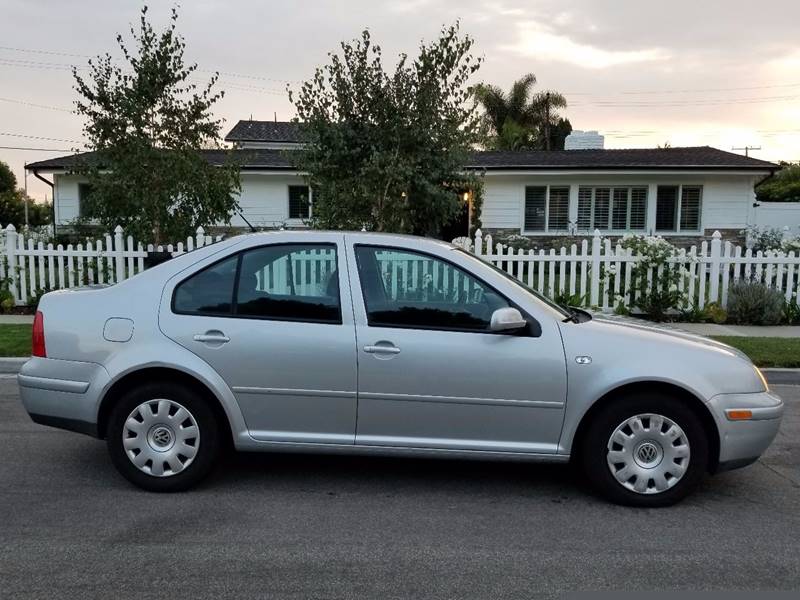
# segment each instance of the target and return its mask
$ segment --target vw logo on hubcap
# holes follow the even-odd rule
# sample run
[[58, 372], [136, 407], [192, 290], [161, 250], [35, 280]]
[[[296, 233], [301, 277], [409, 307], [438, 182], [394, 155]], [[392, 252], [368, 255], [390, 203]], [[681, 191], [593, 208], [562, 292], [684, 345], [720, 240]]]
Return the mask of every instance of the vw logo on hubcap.
[[642, 467], [651, 468], [657, 465], [661, 461], [662, 450], [655, 442], [649, 441], [644, 441], [635, 450], [634, 455], [636, 462]]
[[164, 451], [170, 448], [174, 441], [174, 436], [172, 431], [169, 427], [162, 425], [158, 425], [151, 430], [149, 436], [149, 441], [152, 448], [158, 451]]

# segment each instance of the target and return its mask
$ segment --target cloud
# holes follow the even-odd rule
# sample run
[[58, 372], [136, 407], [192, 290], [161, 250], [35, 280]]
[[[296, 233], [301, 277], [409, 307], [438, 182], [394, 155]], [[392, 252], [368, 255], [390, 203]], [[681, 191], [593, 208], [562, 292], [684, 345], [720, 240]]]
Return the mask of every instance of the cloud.
[[501, 46], [501, 50], [510, 51], [525, 56], [534, 57], [541, 61], [564, 62], [588, 69], [602, 69], [620, 65], [645, 62], [663, 61], [669, 58], [668, 52], [660, 48], [648, 48], [633, 50], [612, 50], [577, 42], [565, 35], [556, 33], [551, 29], [537, 22], [530, 21], [518, 24], [518, 36], [516, 44]]

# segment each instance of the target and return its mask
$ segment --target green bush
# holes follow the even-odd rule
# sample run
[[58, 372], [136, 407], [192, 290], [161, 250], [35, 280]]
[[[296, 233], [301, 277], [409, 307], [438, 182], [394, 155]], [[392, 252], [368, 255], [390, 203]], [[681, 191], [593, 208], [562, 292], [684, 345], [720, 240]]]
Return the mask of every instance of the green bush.
[[800, 325], [800, 307], [797, 296], [794, 296], [790, 302], [785, 303], [784, 312], [785, 322], [789, 325]]
[[739, 324], [762, 325], [775, 325], [780, 324], [784, 317], [784, 306], [785, 302], [782, 293], [772, 288], [758, 282], [738, 283], [730, 288], [727, 309], [729, 322]]

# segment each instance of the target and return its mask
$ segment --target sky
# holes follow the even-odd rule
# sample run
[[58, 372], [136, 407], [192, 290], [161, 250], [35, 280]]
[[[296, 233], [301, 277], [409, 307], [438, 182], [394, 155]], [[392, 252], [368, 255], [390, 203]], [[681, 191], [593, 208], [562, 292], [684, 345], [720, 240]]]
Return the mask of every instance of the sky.
[[[186, 58], [197, 63], [203, 78], [218, 70], [225, 97], [214, 110], [225, 121], [223, 134], [242, 118], [289, 120], [295, 115], [284, 89], [309, 78], [341, 41], [352, 39], [367, 27], [390, 64], [400, 51], [413, 55], [421, 40], [433, 40], [441, 27], [460, 19], [462, 31], [475, 38], [474, 52], [485, 60], [475, 79], [508, 88], [519, 77], [532, 71], [538, 79], [537, 88], [559, 90], [570, 104], [563, 113], [577, 130], [598, 130], [606, 136], [606, 148], [709, 145], [725, 150], [757, 145], [749, 155], [768, 160], [800, 160], [800, 3], [795, 0], [672, 0], [668, 2], [617, 0], [235, 0], [185, 0], [179, 7], [179, 31], [187, 41]], [[142, 2], [131, 0], [0, 0], [0, 146], [58, 150], [54, 151], [0, 149], [0, 159], [10, 164], [22, 184], [25, 164], [82, 148], [82, 120], [71, 112], [76, 98], [69, 65], [85, 66], [89, 57], [106, 52], [119, 56], [114, 38], [137, 21]], [[150, 0], [150, 16], [158, 27], [166, 25], [173, 2]], [[50, 188], [28, 175], [28, 191], [37, 200], [44, 199]]]

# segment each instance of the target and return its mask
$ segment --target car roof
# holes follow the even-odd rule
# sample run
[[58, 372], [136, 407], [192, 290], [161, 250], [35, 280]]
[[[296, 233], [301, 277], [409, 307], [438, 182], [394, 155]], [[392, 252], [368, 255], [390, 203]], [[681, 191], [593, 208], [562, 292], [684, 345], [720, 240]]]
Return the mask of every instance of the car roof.
[[252, 239], [263, 237], [294, 237], [298, 235], [331, 234], [337, 235], [354, 236], [362, 241], [373, 239], [377, 242], [384, 243], [395, 241], [401, 242], [428, 243], [450, 248], [453, 246], [442, 240], [415, 235], [380, 232], [351, 231], [341, 230], [300, 229], [288, 229], [284, 230], [277, 230], [261, 231], [246, 233], [236, 237], [247, 237]]

